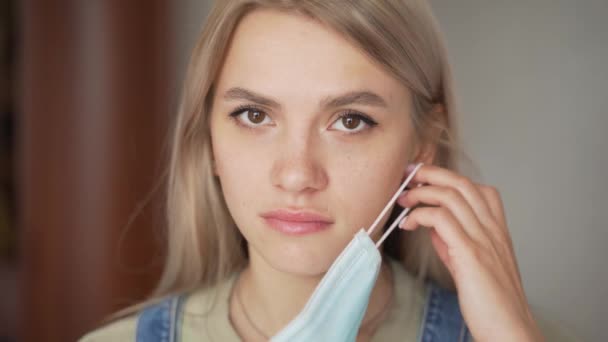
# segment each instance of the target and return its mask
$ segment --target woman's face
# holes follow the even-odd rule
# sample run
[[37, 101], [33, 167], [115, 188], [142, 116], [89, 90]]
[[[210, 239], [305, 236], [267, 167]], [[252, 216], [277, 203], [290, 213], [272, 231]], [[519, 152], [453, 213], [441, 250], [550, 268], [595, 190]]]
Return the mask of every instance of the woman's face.
[[[211, 116], [211, 131], [216, 174], [219, 178], [227, 205], [237, 225], [249, 244], [250, 257], [266, 263], [277, 270], [304, 275], [319, 275], [326, 271], [340, 252], [362, 227], [369, 227], [404, 179], [409, 154], [411, 97], [408, 90], [340, 35], [305, 17], [268, 10], [257, 10], [244, 17], [236, 30], [217, 81]], [[325, 217], [326, 224], [296, 223], [264, 218], [276, 210], [292, 213], [312, 212]], [[286, 230], [276, 229], [277, 222]]]

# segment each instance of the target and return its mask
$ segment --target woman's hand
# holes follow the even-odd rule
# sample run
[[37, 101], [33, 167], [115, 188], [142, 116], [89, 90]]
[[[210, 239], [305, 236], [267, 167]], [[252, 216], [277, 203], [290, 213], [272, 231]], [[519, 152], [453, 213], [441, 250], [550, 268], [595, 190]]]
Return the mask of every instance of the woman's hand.
[[430, 165], [424, 165], [418, 171], [410, 184], [422, 184], [426, 186], [414, 187], [399, 198], [398, 203], [404, 207], [412, 207], [418, 204], [433, 206], [414, 209], [405, 220], [401, 229], [413, 230], [422, 226], [431, 228], [431, 238], [436, 251], [449, 270], [455, 281], [462, 313], [467, 325], [476, 341], [537, 341], [543, 339], [532, 315], [524, 292], [504, 214], [502, 202], [498, 191], [492, 187], [475, 184], [468, 179], [449, 170]]

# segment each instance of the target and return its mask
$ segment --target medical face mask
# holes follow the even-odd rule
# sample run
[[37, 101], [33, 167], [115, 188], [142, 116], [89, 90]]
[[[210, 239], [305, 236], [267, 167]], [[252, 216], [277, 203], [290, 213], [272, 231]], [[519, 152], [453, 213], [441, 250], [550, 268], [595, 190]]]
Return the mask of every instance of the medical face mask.
[[271, 341], [278, 342], [330, 341], [335, 342], [356, 340], [361, 322], [367, 309], [369, 299], [381, 267], [381, 257], [378, 248], [381, 244], [409, 212], [409, 208], [405, 208], [376, 244], [370, 237], [373, 231], [414, 176], [423, 164], [418, 164], [414, 170], [406, 179], [368, 230], [361, 229], [333, 263], [318, 285], [301, 312], [284, 328], [271, 338]]

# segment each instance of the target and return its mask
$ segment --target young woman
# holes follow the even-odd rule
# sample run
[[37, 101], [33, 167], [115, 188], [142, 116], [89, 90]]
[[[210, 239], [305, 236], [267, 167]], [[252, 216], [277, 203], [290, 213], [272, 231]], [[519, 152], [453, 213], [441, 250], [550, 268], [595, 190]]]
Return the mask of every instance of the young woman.
[[[176, 118], [168, 185], [168, 255], [163, 276], [151, 301], [131, 309], [118, 320], [85, 336], [82, 341], [254, 341], [269, 340], [298, 315], [327, 271], [361, 227], [369, 227], [417, 162], [425, 164], [413, 176], [411, 189], [400, 196], [392, 213], [379, 222], [382, 229], [404, 207], [416, 207], [380, 248], [383, 261], [355, 335], [358, 341], [452, 341], [459, 340], [498, 341], [537, 341], [543, 339], [524, 294], [500, 198], [496, 188], [479, 184], [458, 173], [455, 108], [449, 66], [437, 24], [425, 0], [222, 0], [214, 6], [190, 62], [180, 110]], [[378, 228], [370, 238], [376, 242], [384, 231]]]

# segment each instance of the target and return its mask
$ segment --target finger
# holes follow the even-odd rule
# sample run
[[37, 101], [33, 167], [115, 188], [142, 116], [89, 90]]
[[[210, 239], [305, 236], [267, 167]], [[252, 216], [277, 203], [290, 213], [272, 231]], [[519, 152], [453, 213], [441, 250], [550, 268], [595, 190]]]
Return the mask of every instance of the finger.
[[[481, 184], [477, 185], [480, 190], [480, 192], [485, 199], [488, 204], [491, 211], [496, 220], [499, 224], [502, 230], [505, 242], [509, 245], [510, 250], [513, 255], [515, 255], [511, 236], [508, 227], [504, 210], [504, 206], [500, 194], [496, 188]], [[518, 277], [520, 272], [517, 269]]]
[[512, 241], [507, 227], [503, 204], [497, 189], [493, 187], [479, 184], [476, 184], [476, 186], [483, 197], [489, 208], [494, 219], [495, 224], [491, 224], [486, 228], [494, 235], [497, 242], [507, 244], [511, 252], [513, 251]]
[[454, 249], [466, 249], [471, 248], [473, 242], [457, 220], [448, 209], [441, 207], [420, 207], [411, 212], [406, 218], [401, 226], [406, 230], [414, 230], [422, 226], [434, 229], [447, 246], [447, 250]]
[[480, 184], [476, 184], [479, 191], [486, 201], [491, 212], [496, 221], [502, 224], [506, 227], [506, 218], [504, 212], [504, 208], [502, 200], [500, 195], [497, 189], [491, 186]]
[[[447, 169], [432, 165], [423, 165], [411, 180], [417, 183], [434, 185], [454, 188], [459, 191], [469, 204], [482, 224], [479, 228], [495, 224], [494, 218], [488, 205], [476, 186], [467, 178]], [[480, 234], [485, 234], [485, 229], [481, 229]]]
[[453, 268], [449, 256], [448, 251], [448, 247], [435, 230], [431, 230], [430, 233], [431, 241], [437, 254], [442, 262], [444, 263], [453, 276]]
[[502, 238], [507, 246], [508, 252], [504, 252], [509, 256], [505, 259], [509, 260], [508, 265], [513, 279], [518, 288], [520, 293], [524, 294], [521, 275], [517, 262], [512, 241], [506, 221], [503, 202], [497, 189], [493, 187], [481, 184], [476, 185], [487, 202], [492, 213], [502, 230], [496, 234], [502, 235]]
[[408, 191], [406, 194], [398, 199], [398, 203], [405, 207], [412, 207], [420, 203], [445, 207], [457, 218], [460, 224], [471, 238], [477, 242], [486, 244], [489, 243], [487, 234], [483, 233], [483, 228], [479, 220], [470, 205], [458, 190], [451, 187], [446, 187], [430, 185], [431, 186], [425, 186]]

